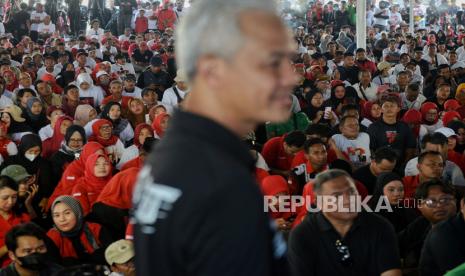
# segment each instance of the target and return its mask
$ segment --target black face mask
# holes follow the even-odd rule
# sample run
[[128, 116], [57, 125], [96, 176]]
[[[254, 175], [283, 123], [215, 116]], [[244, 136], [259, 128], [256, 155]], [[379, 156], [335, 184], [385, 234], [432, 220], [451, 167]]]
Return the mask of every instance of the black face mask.
[[21, 267], [22, 267], [29, 270], [35, 271], [39, 271], [44, 269], [47, 268], [47, 263], [48, 258], [46, 253], [34, 253], [27, 256], [21, 257], [17, 257], [18, 259], [21, 263]]

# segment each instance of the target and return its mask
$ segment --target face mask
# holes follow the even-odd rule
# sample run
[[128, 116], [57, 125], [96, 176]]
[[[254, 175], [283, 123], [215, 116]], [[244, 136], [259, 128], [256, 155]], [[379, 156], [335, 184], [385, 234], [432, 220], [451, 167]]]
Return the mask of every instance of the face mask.
[[21, 263], [23, 268], [34, 271], [39, 271], [44, 269], [47, 268], [47, 254], [45, 253], [34, 253], [24, 257], [17, 257], [18, 259]]
[[38, 155], [27, 153], [25, 153], [25, 159], [26, 157], [29, 161], [33, 162]]

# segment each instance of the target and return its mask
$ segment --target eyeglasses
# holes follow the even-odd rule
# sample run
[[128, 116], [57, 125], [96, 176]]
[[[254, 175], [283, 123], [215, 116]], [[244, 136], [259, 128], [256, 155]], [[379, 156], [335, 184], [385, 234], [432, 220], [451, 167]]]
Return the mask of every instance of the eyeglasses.
[[440, 205], [442, 206], [447, 205], [453, 201], [455, 199], [452, 197], [444, 197], [437, 200], [435, 199], [431, 199], [429, 198], [424, 200], [426, 206], [430, 208], [434, 208], [439, 206]]
[[343, 243], [342, 241], [338, 239], [335, 244], [336, 246], [336, 248], [341, 257], [340, 261], [343, 266], [351, 266], [353, 262], [353, 260], [352, 260], [348, 246], [344, 244]]

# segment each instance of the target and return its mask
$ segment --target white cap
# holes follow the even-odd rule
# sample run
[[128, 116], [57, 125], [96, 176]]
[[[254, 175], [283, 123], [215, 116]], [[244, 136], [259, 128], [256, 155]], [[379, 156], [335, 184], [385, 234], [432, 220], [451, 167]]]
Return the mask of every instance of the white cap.
[[456, 62], [453, 66], [452, 64], [451, 68], [452, 70], [460, 68], [465, 68], [465, 62], [461, 61]]
[[456, 136], [456, 133], [450, 128], [446, 127], [442, 127], [435, 130], [435, 134], [437, 131], [437, 133], [441, 133], [442, 134], [448, 138], [452, 136]]
[[105, 71], [101, 71], [103, 70], [99, 71], [96, 73], [96, 76], [97, 80], [100, 76], [104, 75], [108, 75], [109, 74]]

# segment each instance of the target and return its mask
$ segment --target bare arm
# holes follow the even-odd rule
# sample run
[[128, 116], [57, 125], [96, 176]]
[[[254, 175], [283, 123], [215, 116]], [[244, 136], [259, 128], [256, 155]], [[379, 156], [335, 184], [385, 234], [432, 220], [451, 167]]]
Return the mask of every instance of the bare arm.
[[393, 269], [386, 271], [382, 273], [381, 272], [381, 276], [401, 276], [402, 274], [400, 269]]

